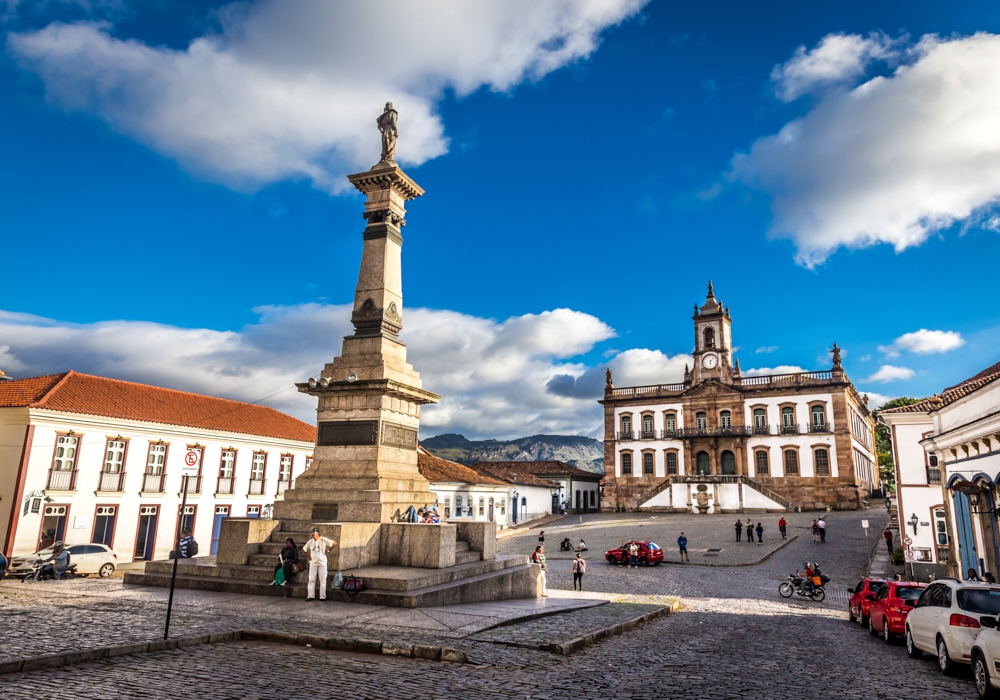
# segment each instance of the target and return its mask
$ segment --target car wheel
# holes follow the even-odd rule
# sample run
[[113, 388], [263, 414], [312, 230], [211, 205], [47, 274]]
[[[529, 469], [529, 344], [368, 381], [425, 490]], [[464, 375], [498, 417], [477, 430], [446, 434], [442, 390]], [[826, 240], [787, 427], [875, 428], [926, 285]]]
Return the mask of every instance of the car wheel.
[[101, 578], [107, 578], [111, 576], [115, 569], [114, 565], [110, 563], [106, 563], [101, 566], [98, 573]]
[[870, 636], [878, 636], [878, 632], [875, 628], [871, 617], [869, 615], [868, 625], [868, 629]]
[[779, 585], [779, 593], [782, 597], [789, 598], [794, 594], [794, 588], [791, 583], [785, 582]]
[[896, 638], [895, 634], [891, 632], [887, 619], [883, 617], [883, 637], [884, 641], [888, 644], [893, 644]]
[[905, 632], [905, 641], [907, 653], [910, 658], [918, 659], [922, 657], [923, 652], [915, 646], [910, 628], [907, 625]]
[[613, 555], [608, 555], [607, 560], [609, 564], [613, 565], [617, 565], [619, 563], [618, 562], [617, 558]]
[[644, 558], [640, 558], [637, 563], [641, 566], [649, 566], [649, 562], [648, 559]]
[[945, 642], [941, 637], [938, 637], [937, 644], [937, 658], [939, 669], [946, 675], [953, 675], [957, 670], [958, 664], [950, 658]]
[[996, 698], [998, 694], [992, 685], [988, 668], [988, 663], [981, 653], [974, 653], [972, 667], [977, 693], [981, 699]]

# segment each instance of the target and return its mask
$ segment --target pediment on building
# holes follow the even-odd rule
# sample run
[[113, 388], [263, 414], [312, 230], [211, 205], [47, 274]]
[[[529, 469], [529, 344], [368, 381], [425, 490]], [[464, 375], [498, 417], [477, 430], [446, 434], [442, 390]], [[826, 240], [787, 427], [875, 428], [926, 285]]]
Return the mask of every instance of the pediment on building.
[[737, 388], [724, 382], [714, 379], [708, 379], [692, 387], [685, 392], [686, 397], [723, 397], [742, 398], [742, 392]]

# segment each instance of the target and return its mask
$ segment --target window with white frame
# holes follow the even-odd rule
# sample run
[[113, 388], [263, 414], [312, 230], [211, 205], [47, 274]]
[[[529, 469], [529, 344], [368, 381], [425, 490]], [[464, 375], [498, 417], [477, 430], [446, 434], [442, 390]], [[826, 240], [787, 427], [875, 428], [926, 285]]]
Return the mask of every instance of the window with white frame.
[[696, 428], [699, 430], [707, 430], [707, 414], [704, 412], [697, 412], [696, 415]]
[[795, 419], [794, 408], [790, 407], [784, 407], [782, 410], [782, 424], [784, 428], [790, 428], [795, 426]]
[[642, 417], [643, 425], [643, 433], [644, 437], [652, 435], [654, 428], [654, 423], [652, 415], [645, 415]]
[[293, 455], [285, 454], [281, 456], [279, 463], [279, 481], [288, 482], [291, 476], [293, 459]]
[[754, 423], [754, 427], [758, 429], [766, 428], [767, 424], [766, 410], [762, 408], [758, 408], [753, 410]]
[[812, 424], [816, 427], [821, 427], [826, 425], [825, 410], [824, 406], [820, 405], [812, 406]]
[[934, 510], [935, 533], [936, 543], [940, 546], [948, 546], [949, 542], [947, 531], [946, 517], [944, 509], [939, 508]]
[[220, 478], [228, 479], [233, 477], [235, 466], [236, 452], [233, 450], [224, 450], [222, 453], [220, 467]]
[[677, 428], [676, 414], [672, 413], [668, 413], [665, 417], [665, 430], [668, 432], [675, 432]]
[[120, 473], [123, 469], [127, 441], [112, 439], [107, 442], [106, 454], [103, 471], [110, 473]]
[[723, 429], [727, 429], [731, 428], [731, 411], [725, 410], [720, 413], [720, 424]]
[[162, 443], [158, 443], [149, 445], [149, 451], [147, 459], [146, 474], [153, 475], [162, 475], [164, 468], [166, 455], [167, 445]]
[[79, 436], [61, 435], [58, 436], [52, 464], [52, 470], [59, 471], [68, 471], [74, 468], [77, 453]]
[[485, 515], [485, 498], [481, 496], [478, 503], [478, 512], [480, 516]]
[[264, 479], [266, 460], [266, 453], [254, 453], [251, 468], [251, 480], [258, 481]]

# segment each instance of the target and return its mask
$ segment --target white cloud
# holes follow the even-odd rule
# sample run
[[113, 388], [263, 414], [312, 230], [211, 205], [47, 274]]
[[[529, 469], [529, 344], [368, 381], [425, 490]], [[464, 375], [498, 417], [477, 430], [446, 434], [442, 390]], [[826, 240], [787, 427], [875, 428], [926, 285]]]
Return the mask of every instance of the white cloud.
[[321, 189], [342, 190], [344, 173], [368, 167], [378, 160], [379, 140], [373, 121], [390, 99], [400, 113], [398, 159], [402, 164], [418, 164], [447, 152], [448, 144], [436, 104], [447, 90], [463, 97], [483, 87], [503, 92], [526, 80], [536, 80], [597, 50], [603, 30], [636, 14], [648, 0], [481, 0], [370, 0], [354, 3], [303, 0], [293, 3], [263, 0], [228, 5], [218, 12], [223, 31], [198, 38], [182, 51], [112, 37], [112, 27], [105, 22], [54, 23], [38, 31], [9, 34], [8, 47], [22, 68], [40, 74], [49, 100], [63, 109], [94, 114], [120, 132], [177, 161], [189, 171], [243, 190], [286, 178], [307, 178]]
[[887, 402], [891, 400], [893, 397], [874, 392], [868, 391], [869, 392], [862, 391], [861, 394], [868, 397], [867, 407], [871, 410], [876, 410]]
[[769, 235], [790, 238], [797, 247], [797, 261], [810, 267], [820, 263], [841, 246], [855, 248], [888, 242], [899, 252], [960, 221], [986, 219], [988, 210], [1000, 199], [1000, 72], [1000, 36], [982, 33], [969, 37], [946, 40], [927, 35], [906, 54], [908, 62], [888, 77], [876, 77], [852, 90], [830, 89], [812, 111], [782, 128], [778, 134], [758, 139], [748, 153], [735, 156], [728, 177], [770, 195], [773, 218]]
[[915, 332], [907, 333], [895, 339], [892, 345], [886, 346], [878, 346], [879, 351], [892, 358], [899, 357], [903, 351], [919, 354], [930, 354], [947, 352], [963, 345], [965, 341], [958, 332], [920, 329]]
[[776, 84], [776, 94], [783, 101], [791, 101], [815, 89], [842, 83], [862, 77], [871, 61], [892, 56], [894, 42], [882, 33], [873, 33], [866, 38], [859, 35], [831, 34], [823, 38], [815, 48], [807, 50], [805, 46], [799, 46], [789, 61], [774, 67], [770, 77]]
[[[141, 321], [110, 321], [88, 324], [70, 324], [35, 316], [0, 311], [0, 369], [14, 371], [16, 378], [72, 370], [248, 401], [278, 394], [263, 403], [311, 422], [315, 419], [315, 399], [298, 393], [291, 385], [313, 376], [340, 351], [340, 338], [351, 333], [349, 306], [306, 305], [258, 308], [259, 321], [234, 332], [183, 328]], [[613, 330], [594, 316], [567, 309], [518, 316], [499, 322], [447, 310], [408, 309], [403, 335], [408, 347], [408, 360], [420, 371], [425, 388], [445, 396], [439, 405], [425, 407], [422, 413], [422, 435], [456, 431], [471, 437], [518, 437], [538, 433], [599, 434], [602, 412], [596, 401], [603, 393], [603, 369], [597, 369], [602, 381], [592, 392], [573, 397], [547, 389], [554, 377], [586, 375], [589, 366], [569, 360], [615, 334]], [[674, 365], [657, 352], [630, 350], [611, 361], [629, 381], [644, 382], [658, 371], [670, 372]]]
[[884, 383], [899, 380], [909, 380], [915, 376], [915, 371], [909, 368], [890, 365], [881, 365], [878, 371], [862, 381], [871, 382], [879, 382]]
[[768, 367], [756, 368], [741, 371], [742, 376], [760, 376], [769, 375], [792, 374], [806, 372], [809, 371], [798, 366], [784, 365], [779, 365], [772, 368]]
[[779, 349], [778, 346], [765, 346], [756, 349], [755, 354], [768, 354], [773, 352]]
[[616, 354], [613, 358], [596, 366], [584, 369], [583, 371], [556, 375], [546, 385], [547, 390], [554, 395], [594, 400], [603, 396], [607, 369], [611, 368], [615, 385], [620, 387], [678, 383], [683, 381], [685, 364], [689, 366], [694, 362], [690, 355], [680, 354], [671, 357], [658, 350], [640, 349], [631, 349]]

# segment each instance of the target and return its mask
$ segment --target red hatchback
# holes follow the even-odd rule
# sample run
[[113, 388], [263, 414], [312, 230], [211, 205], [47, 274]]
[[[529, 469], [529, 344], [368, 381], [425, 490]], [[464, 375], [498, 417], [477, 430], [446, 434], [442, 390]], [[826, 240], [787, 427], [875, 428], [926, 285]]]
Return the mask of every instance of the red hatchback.
[[911, 582], [887, 582], [879, 591], [874, 602], [871, 606], [869, 612], [868, 626], [870, 634], [874, 636], [881, 634], [887, 643], [892, 643], [897, 637], [905, 634], [905, 620], [910, 610], [914, 608], [919, 597], [927, 584]]
[[877, 594], [886, 581], [881, 579], [869, 579], [865, 578], [855, 588], [848, 591], [852, 594], [849, 600], [849, 618], [851, 622], [858, 621], [863, 625], [867, 625], [870, 609], [875, 600]]
[[[646, 541], [636, 541], [634, 542], [638, 547], [638, 564], [642, 566], [655, 565], [659, 565], [663, 559], [663, 551], [657, 544]], [[623, 564], [627, 563], [627, 554], [623, 554], [621, 547], [608, 550], [605, 555], [607, 561], [611, 564]], [[628, 542], [625, 546], [630, 546], [633, 542]]]

